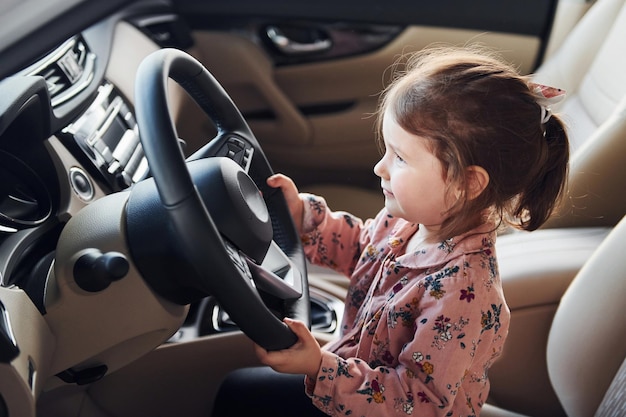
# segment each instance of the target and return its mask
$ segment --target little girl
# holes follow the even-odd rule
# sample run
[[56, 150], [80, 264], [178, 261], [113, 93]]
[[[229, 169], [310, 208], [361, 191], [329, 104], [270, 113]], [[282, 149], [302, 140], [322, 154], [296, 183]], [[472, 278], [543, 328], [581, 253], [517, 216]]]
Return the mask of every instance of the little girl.
[[[280, 174], [268, 178], [268, 185], [282, 189], [301, 235], [307, 257], [313, 263], [328, 266], [351, 277], [340, 337], [322, 349], [302, 322], [285, 319], [300, 341], [287, 350], [269, 352], [257, 347], [258, 359], [280, 373], [264, 368], [236, 373], [226, 380], [217, 402], [216, 415], [229, 409], [236, 416], [235, 406], [242, 405], [274, 415], [323, 415], [379, 416], [396, 415], [437, 416], [478, 416], [489, 392], [488, 369], [501, 353], [508, 332], [509, 316], [498, 271], [495, 249], [496, 230], [504, 223], [526, 230], [538, 229], [550, 215], [564, 189], [570, 148], [562, 121], [550, 113], [549, 105], [564, 95], [560, 90], [531, 83], [502, 61], [476, 49], [429, 49], [413, 56], [404, 70], [383, 93], [378, 112], [378, 125], [384, 154], [373, 170], [380, 179], [386, 205], [375, 218], [364, 222], [345, 212], [331, 212], [323, 198], [298, 192], [292, 180]], [[268, 392], [265, 404], [250, 392]]]

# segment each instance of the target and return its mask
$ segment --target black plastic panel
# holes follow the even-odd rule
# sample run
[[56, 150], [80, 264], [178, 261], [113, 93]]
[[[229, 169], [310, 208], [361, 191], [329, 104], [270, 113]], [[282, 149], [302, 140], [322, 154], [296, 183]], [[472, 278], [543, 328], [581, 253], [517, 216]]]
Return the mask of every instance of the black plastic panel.
[[432, 26], [461, 28], [534, 35], [543, 37], [549, 29], [556, 5], [556, 0], [445, 0], [441, 1], [421, 0], [396, 0], [388, 2], [377, 0], [321, 0], [315, 1], [271, 0], [267, 1], [247, 0], [214, 1], [198, 0], [176, 0], [176, 8], [190, 19], [195, 26], [199, 24], [210, 25], [225, 18], [230, 18], [250, 16], [289, 19], [299, 18], [341, 21], [394, 24], [415, 24]]

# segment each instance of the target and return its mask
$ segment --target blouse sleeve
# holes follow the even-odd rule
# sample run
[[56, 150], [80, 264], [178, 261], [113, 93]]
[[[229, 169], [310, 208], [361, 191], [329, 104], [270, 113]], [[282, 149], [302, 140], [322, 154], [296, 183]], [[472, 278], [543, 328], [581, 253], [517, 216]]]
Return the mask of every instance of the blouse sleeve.
[[300, 197], [304, 203], [304, 212], [301, 238], [306, 256], [309, 261], [315, 264], [329, 267], [348, 276], [352, 274], [361, 251], [363, 243], [368, 241], [368, 225], [370, 221], [365, 222], [350, 213], [343, 211], [334, 212], [329, 209], [324, 198], [310, 194], [301, 193]]
[[[346, 415], [363, 416], [415, 415], [419, 416], [478, 415], [488, 392], [487, 370], [492, 362], [500, 353], [508, 327], [507, 309], [498, 286], [485, 285], [491, 278], [484, 278], [485, 270], [469, 268], [471, 260], [463, 257], [412, 285], [403, 314], [398, 316], [398, 305], [388, 304], [374, 315], [380, 321], [376, 327], [377, 347], [381, 351], [369, 356], [377, 358], [369, 361], [356, 358], [343, 358], [331, 352], [323, 351], [322, 363], [316, 381], [305, 379], [307, 392], [317, 407], [332, 416]], [[383, 318], [398, 317], [396, 325]], [[364, 331], [371, 330], [371, 322], [364, 327]], [[399, 341], [398, 349], [389, 348]]]

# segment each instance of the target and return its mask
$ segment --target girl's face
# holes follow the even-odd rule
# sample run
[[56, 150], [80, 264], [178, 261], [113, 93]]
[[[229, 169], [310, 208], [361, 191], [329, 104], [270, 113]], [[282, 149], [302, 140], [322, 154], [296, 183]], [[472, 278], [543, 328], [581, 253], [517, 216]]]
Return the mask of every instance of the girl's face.
[[451, 205], [446, 201], [447, 185], [443, 175], [442, 164], [427, 147], [427, 139], [410, 133], [406, 131], [396, 123], [395, 119], [388, 111], [384, 114], [382, 129], [385, 147], [385, 153], [379, 162], [374, 167], [375, 174], [381, 178], [381, 185], [385, 199], [385, 206], [391, 215], [422, 225], [427, 230], [438, 230], [446, 217], [445, 213]]

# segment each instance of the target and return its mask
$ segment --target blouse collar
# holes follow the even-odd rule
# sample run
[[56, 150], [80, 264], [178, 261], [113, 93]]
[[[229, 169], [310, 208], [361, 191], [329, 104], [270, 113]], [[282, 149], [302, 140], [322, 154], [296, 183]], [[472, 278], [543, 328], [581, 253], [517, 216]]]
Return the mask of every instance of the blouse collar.
[[495, 223], [484, 223], [479, 226], [460, 235], [441, 242], [423, 242], [420, 246], [408, 253], [404, 252], [411, 238], [418, 230], [418, 225], [399, 218], [395, 218], [389, 223], [393, 223], [391, 232], [387, 237], [387, 244], [391, 251], [400, 254], [395, 260], [406, 267], [425, 269], [446, 263], [455, 258], [471, 253], [483, 252], [490, 256], [495, 242]]

